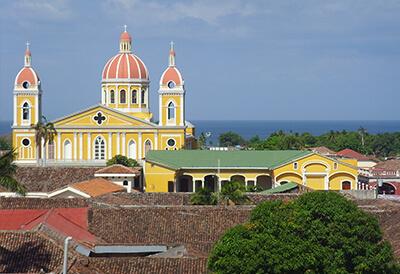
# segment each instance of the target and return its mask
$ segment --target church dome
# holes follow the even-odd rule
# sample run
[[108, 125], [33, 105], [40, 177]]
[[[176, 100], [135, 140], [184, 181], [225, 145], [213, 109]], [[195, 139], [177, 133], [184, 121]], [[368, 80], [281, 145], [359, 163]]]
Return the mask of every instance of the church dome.
[[26, 89], [30, 87], [31, 86], [36, 86], [40, 85], [40, 81], [39, 77], [37, 73], [31, 66], [31, 53], [29, 47], [29, 43], [27, 43], [27, 47], [25, 53], [25, 60], [24, 58], [25, 63], [24, 66], [18, 73], [15, 80], [15, 86], [21, 86]]
[[149, 77], [148, 71], [143, 61], [137, 56], [131, 52], [131, 45], [132, 39], [129, 33], [126, 30], [121, 34], [120, 39], [120, 52], [116, 55], [109, 59], [103, 69], [102, 74], [102, 81], [129, 80], [143, 80], [148, 81]]

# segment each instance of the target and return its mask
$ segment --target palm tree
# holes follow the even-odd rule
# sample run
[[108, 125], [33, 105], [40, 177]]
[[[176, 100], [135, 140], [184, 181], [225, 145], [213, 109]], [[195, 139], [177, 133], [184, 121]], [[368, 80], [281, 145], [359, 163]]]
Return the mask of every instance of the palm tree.
[[0, 156], [0, 185], [6, 188], [11, 191], [19, 193], [23, 195], [26, 193], [24, 186], [18, 183], [18, 182], [14, 177], [17, 168], [15, 164], [13, 163], [15, 155], [15, 150], [11, 150], [4, 154], [5, 155]]
[[35, 138], [38, 154], [37, 152], [37, 157], [38, 163], [40, 159], [41, 161], [42, 152], [42, 148], [44, 151], [43, 155], [44, 161], [45, 164], [46, 155], [46, 151], [45, 151], [47, 143], [52, 143], [54, 139], [54, 136], [58, 134], [52, 122], [48, 122], [45, 116], [43, 116], [44, 124], [41, 120], [34, 126], [35, 132]]
[[362, 146], [364, 149], [365, 143], [364, 137], [367, 132], [365, 128], [361, 127], [358, 129], [358, 130], [359, 135], [360, 133]]

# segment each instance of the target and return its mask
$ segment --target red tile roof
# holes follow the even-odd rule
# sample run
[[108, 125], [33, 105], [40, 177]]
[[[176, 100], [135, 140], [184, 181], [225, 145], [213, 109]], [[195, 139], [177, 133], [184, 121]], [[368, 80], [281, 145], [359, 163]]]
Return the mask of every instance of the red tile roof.
[[351, 149], [345, 149], [336, 153], [336, 155], [348, 158], [358, 159], [356, 160], [360, 161], [372, 161], [370, 158], [358, 152]]
[[91, 196], [91, 197], [95, 197], [110, 193], [118, 192], [126, 190], [125, 189], [125, 188], [110, 181], [102, 178], [96, 178], [94, 179], [93, 179], [77, 183], [71, 185], [69, 186], [73, 188], [83, 192]]
[[95, 174], [134, 174], [139, 175], [140, 173], [141, 168], [138, 167], [134, 168], [127, 167], [119, 164], [114, 164], [116, 165], [109, 166], [101, 169], [95, 172]]
[[70, 236], [77, 241], [87, 243], [95, 242], [96, 237], [88, 231], [88, 222], [87, 220], [88, 208], [56, 208], [58, 209], [42, 210], [31, 209], [27, 210], [20, 209], [16, 210], [13, 209], [9, 210], [0, 210], [0, 230], [31, 230], [41, 225], [45, 225], [50, 228], [65, 236]]

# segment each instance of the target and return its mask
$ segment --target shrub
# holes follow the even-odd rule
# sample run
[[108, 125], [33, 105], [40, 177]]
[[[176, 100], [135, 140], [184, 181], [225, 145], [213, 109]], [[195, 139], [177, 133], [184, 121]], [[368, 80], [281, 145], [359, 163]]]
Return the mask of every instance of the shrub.
[[248, 202], [249, 201], [247, 197], [245, 195], [245, 191], [246, 191], [245, 187], [242, 183], [234, 181], [230, 181], [222, 185], [222, 188], [220, 194], [220, 198], [225, 201], [228, 205], [229, 201], [230, 201], [236, 204], [243, 204]]
[[197, 190], [196, 191], [195, 193], [191, 195], [190, 200], [191, 204], [194, 205], [216, 205], [218, 201], [218, 197], [217, 197], [216, 193], [211, 192], [208, 188], [201, 188]]
[[132, 159], [122, 155], [117, 155], [106, 162], [107, 166], [114, 165], [114, 164], [118, 164], [123, 165], [129, 167], [134, 167], [139, 166], [139, 165], [136, 160]]
[[231, 229], [217, 242], [209, 256], [208, 265], [209, 269], [217, 273], [400, 273], [399, 265], [395, 262], [393, 252], [389, 243], [383, 240], [382, 235], [377, 219], [359, 209], [356, 205], [339, 194], [330, 192], [313, 192], [302, 195], [299, 199], [286, 203], [279, 201], [265, 202], [257, 206], [252, 212], [249, 222]]

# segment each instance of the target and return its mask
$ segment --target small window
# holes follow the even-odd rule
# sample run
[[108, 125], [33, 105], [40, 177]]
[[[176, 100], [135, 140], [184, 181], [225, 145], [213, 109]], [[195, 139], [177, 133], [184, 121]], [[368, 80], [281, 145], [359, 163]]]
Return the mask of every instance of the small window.
[[175, 119], [175, 106], [173, 102], [170, 102], [168, 105], [168, 109], [167, 116], [168, 120], [171, 120]]
[[28, 103], [26, 102], [25, 102], [22, 107], [22, 116], [23, 120], [29, 120], [30, 112], [30, 107]]
[[22, 86], [24, 87], [22, 88], [28, 89], [30, 85], [29, 82], [25, 81], [26, 82], [23, 82]]
[[132, 99], [131, 100], [132, 104], [137, 104], [137, 90], [132, 90], [132, 98], [131, 96]]
[[30, 145], [30, 140], [26, 138], [25, 137], [22, 141], [23, 146], [27, 147], [28, 146]]
[[342, 182], [342, 190], [351, 190], [351, 182], [347, 181], [343, 181], [345, 182]]
[[174, 182], [172, 181], [168, 181], [168, 192], [174, 192]]
[[174, 82], [173, 81], [169, 81], [167, 85], [169, 86], [167, 87], [171, 89], [174, 88], [176, 86]]
[[334, 170], [337, 170], [338, 169], [338, 165], [335, 161], [334, 166]]
[[298, 168], [298, 163], [296, 162], [293, 163], [293, 167], [296, 171]]
[[126, 180], [124, 180], [123, 183], [124, 186], [128, 186], [128, 181]]
[[171, 147], [175, 146], [176, 143], [174, 139], [168, 139], [167, 144], [169, 144], [167, 145]]
[[144, 104], [145, 102], [145, 90], [142, 90], [141, 95], [141, 104]]
[[120, 93], [120, 102], [121, 104], [125, 104], [126, 102], [126, 92], [125, 90], [121, 90]]
[[111, 90], [110, 93], [110, 103], [113, 104], [115, 103], [115, 94], [114, 90]]

